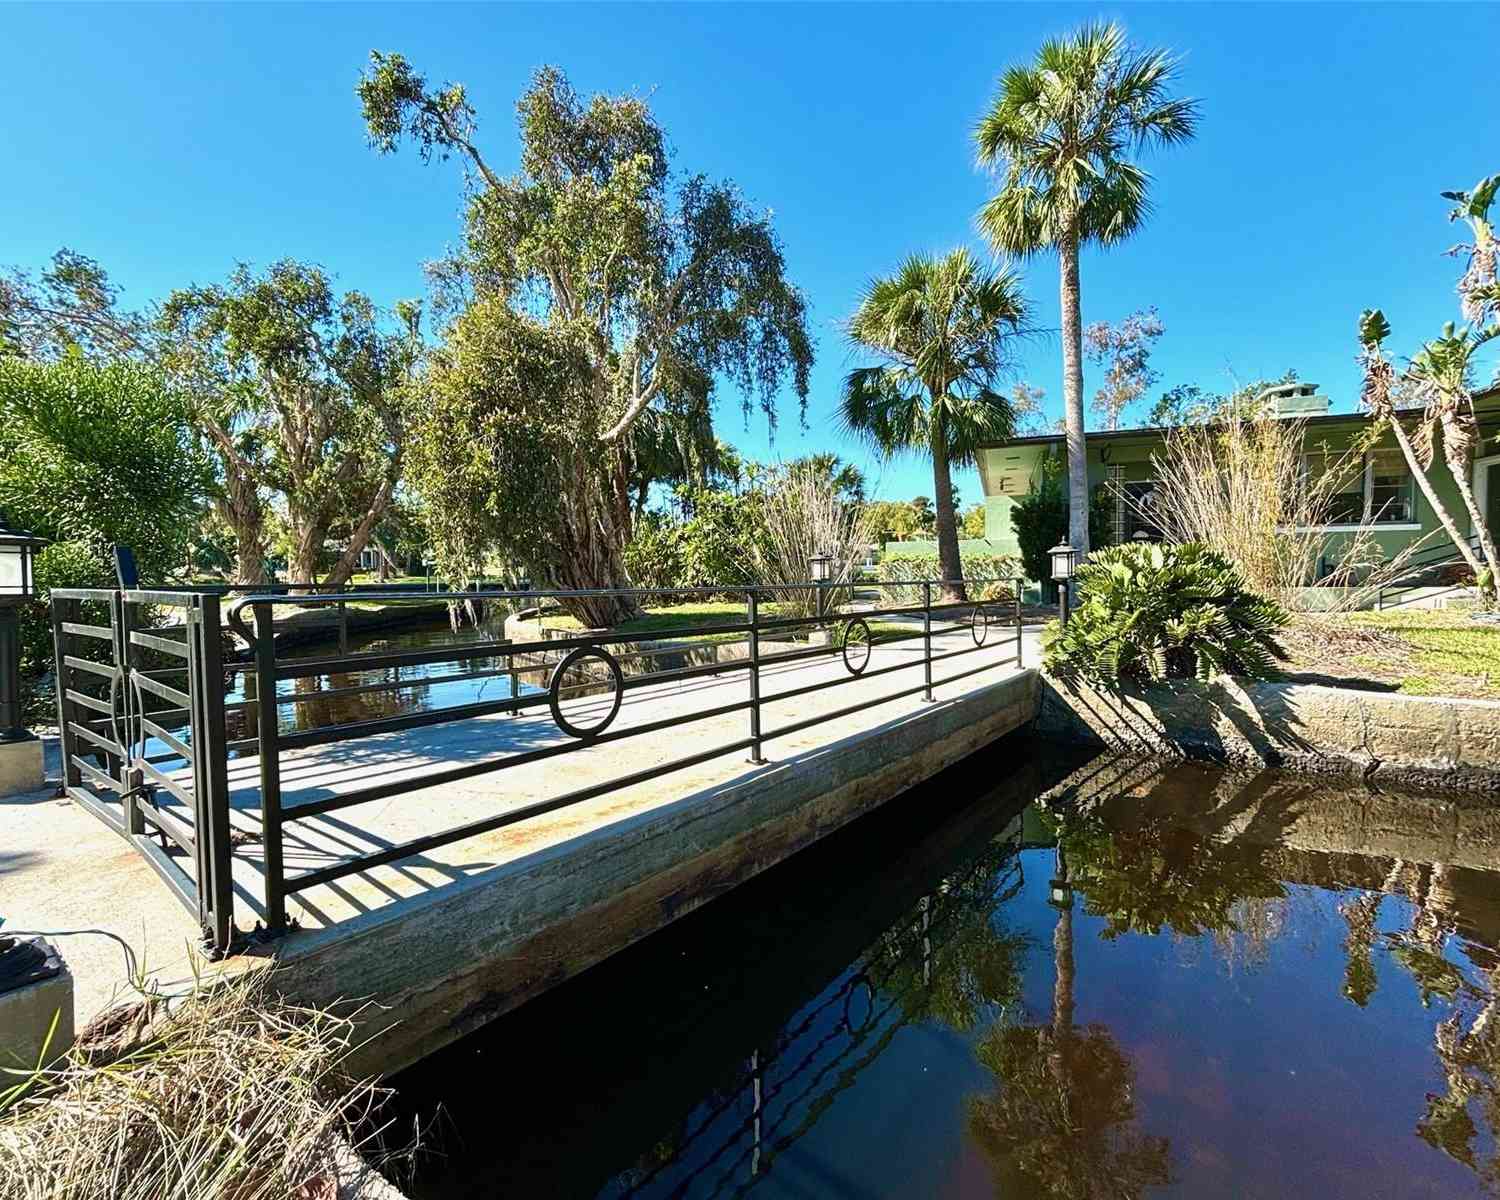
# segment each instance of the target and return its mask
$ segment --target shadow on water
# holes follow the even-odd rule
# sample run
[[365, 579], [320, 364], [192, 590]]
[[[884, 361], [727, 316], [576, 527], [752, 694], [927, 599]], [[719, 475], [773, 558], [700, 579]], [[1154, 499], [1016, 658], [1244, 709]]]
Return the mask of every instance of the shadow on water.
[[1497, 1191], [1495, 1127], [1500, 1121], [1500, 1038], [1490, 974], [1500, 966], [1500, 813], [1437, 799], [1394, 797], [1274, 775], [1247, 776], [1136, 759], [1089, 759], [1048, 745], [1011, 738], [396, 1078], [398, 1118], [429, 1122], [427, 1152], [409, 1186], [417, 1196], [942, 1196], [1050, 1197], [1484, 1195]]

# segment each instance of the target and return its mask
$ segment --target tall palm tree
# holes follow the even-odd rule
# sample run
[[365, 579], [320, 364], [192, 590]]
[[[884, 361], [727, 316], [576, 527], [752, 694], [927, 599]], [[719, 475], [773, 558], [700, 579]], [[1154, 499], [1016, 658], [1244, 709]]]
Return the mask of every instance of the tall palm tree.
[[998, 93], [975, 131], [980, 164], [1004, 169], [1003, 187], [979, 212], [979, 227], [997, 251], [1025, 257], [1054, 248], [1059, 256], [1064, 377], [1063, 387], [1070, 490], [1069, 538], [1080, 555], [1088, 551], [1088, 505], [1084, 431], [1079, 265], [1080, 246], [1092, 242], [1107, 246], [1124, 240], [1141, 227], [1150, 209], [1147, 193], [1150, 176], [1129, 157], [1146, 147], [1184, 142], [1194, 136], [1198, 102], [1167, 95], [1177, 67], [1168, 52], [1134, 50], [1117, 24], [1090, 23], [1068, 37], [1046, 41], [1031, 65], [1010, 66], [1000, 78]]
[[894, 275], [872, 281], [846, 330], [857, 347], [874, 352], [881, 362], [852, 370], [846, 380], [840, 415], [841, 425], [887, 455], [912, 451], [930, 453], [933, 463], [937, 538], [944, 600], [965, 599], [951, 468], [973, 464], [981, 445], [1013, 435], [1013, 413], [1008, 400], [994, 388], [1007, 362], [1008, 342], [1023, 329], [1028, 309], [1017, 274], [1007, 267], [985, 269], [962, 247], [941, 258], [920, 254], [909, 257]]

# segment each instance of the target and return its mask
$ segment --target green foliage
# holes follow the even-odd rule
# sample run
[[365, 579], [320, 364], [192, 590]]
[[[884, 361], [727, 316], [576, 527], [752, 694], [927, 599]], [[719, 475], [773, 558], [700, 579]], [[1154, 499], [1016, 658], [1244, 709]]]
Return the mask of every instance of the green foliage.
[[[220, 456], [223, 474], [242, 477], [251, 490], [266, 489], [282, 497], [292, 539], [289, 558], [297, 582], [313, 580], [330, 533], [347, 531], [350, 543], [332, 582], [347, 580], [370, 532], [389, 508], [403, 464], [408, 389], [419, 350], [419, 308], [410, 302], [397, 305], [395, 328], [387, 327], [372, 302], [358, 291], [337, 295], [327, 274], [316, 266], [283, 259], [260, 275], [241, 265], [224, 284], [174, 291], [164, 307], [157, 326], [170, 345], [163, 361], [196, 399], [195, 417]], [[253, 528], [238, 530], [244, 539], [260, 540], [264, 515], [257, 510]]]
[[121, 542], [134, 548], [145, 581], [159, 581], [182, 564], [210, 481], [208, 465], [195, 446], [184, 402], [150, 369], [128, 363], [99, 366], [74, 355], [47, 363], [0, 357], [0, 509], [18, 524], [52, 541], [71, 543], [70, 562], [94, 561], [108, 578], [110, 545]]
[[647, 512], [636, 523], [634, 535], [625, 552], [626, 566], [637, 586], [656, 588], [685, 588], [751, 582], [755, 563], [760, 560], [766, 531], [763, 506], [758, 491], [737, 494], [721, 490], [678, 488], [676, 512]]
[[986, 514], [984, 505], [980, 503], [972, 506], [962, 512], [960, 526], [960, 535], [966, 539], [981, 539], [985, 537], [986, 527]]
[[1121, 26], [1095, 22], [1066, 37], [1045, 41], [1031, 65], [1010, 67], [1001, 75], [999, 92], [975, 131], [980, 162], [1004, 168], [1003, 189], [981, 209], [978, 223], [996, 249], [1025, 256], [1067, 241], [1112, 244], [1126, 239], [1140, 227], [1149, 211], [1148, 174], [1126, 156], [1130, 150], [1150, 145], [1168, 146], [1190, 140], [1196, 130], [1197, 102], [1168, 95], [1177, 65], [1170, 53], [1132, 49]]
[[1139, 682], [1229, 675], [1257, 679], [1269, 677], [1286, 654], [1275, 637], [1288, 618], [1277, 604], [1248, 590], [1241, 572], [1229, 559], [1199, 543], [1181, 545], [1127, 544], [1096, 551], [1076, 573], [1081, 596], [1068, 625], [1050, 628], [1045, 645], [1045, 668], [1063, 678], [1079, 677], [1108, 687], [1123, 681]]
[[[50, 541], [37, 558], [36, 582], [43, 596], [52, 588], [107, 586], [113, 584], [112, 544], [132, 546], [145, 582], [161, 582], [182, 568], [210, 481], [209, 465], [195, 447], [183, 402], [148, 368], [128, 363], [98, 365], [72, 353], [49, 363], [0, 356], [0, 508], [11, 521]], [[27, 720], [43, 720], [50, 711], [50, 697], [39, 687], [52, 665], [51, 634], [45, 604], [34, 604], [21, 610], [21, 670]]]
[[[1020, 573], [1020, 561], [1013, 556], [961, 552], [963, 575], [970, 585], [971, 598], [987, 600], [1010, 599], [1014, 593], [1014, 581]], [[888, 583], [912, 580], [929, 580], [937, 577], [937, 561], [931, 556], [888, 554], [876, 565], [875, 574], [877, 581]], [[882, 603], [914, 604], [923, 602], [923, 589], [919, 586], [882, 588]], [[934, 602], [940, 597], [934, 588]]]
[[[1018, 542], [1022, 571], [1026, 578], [1041, 582], [1045, 589], [1051, 590], [1051, 563], [1049, 553], [1052, 547], [1068, 539], [1068, 504], [1066, 490], [1058, 459], [1050, 457], [1043, 459], [1041, 476], [1033, 492], [1017, 500], [1011, 510], [1011, 523]], [[1113, 522], [1113, 501], [1105, 488], [1096, 488], [1090, 496], [1089, 523], [1090, 546], [1101, 546], [1108, 540]]]
[[1011, 340], [1023, 329], [1029, 311], [1018, 276], [1011, 268], [984, 269], [965, 248], [941, 258], [913, 254], [894, 275], [872, 281], [847, 327], [856, 348], [879, 358], [878, 364], [855, 368], [846, 378], [839, 419], [844, 429], [886, 454], [918, 452], [932, 457], [936, 500], [934, 517], [943, 577], [961, 587], [956, 508], [951, 478], [951, 466], [972, 464], [981, 446], [1012, 436], [1015, 420], [1008, 398], [996, 390], [998, 377], [1006, 366]]
[[[802, 295], [787, 278], [781, 246], [767, 215], [753, 210], [733, 185], [671, 172], [666, 136], [643, 99], [635, 96], [581, 98], [556, 68], [539, 69], [517, 105], [520, 170], [505, 178], [493, 171], [473, 141], [476, 119], [461, 85], [432, 88], [400, 55], [376, 53], [357, 90], [373, 147], [388, 153], [409, 137], [424, 158], [458, 153], [472, 171], [463, 247], [437, 270], [444, 305], [463, 316], [448, 332], [446, 407], [473, 420], [450, 430], [453, 446], [478, 433], [482, 444], [458, 449], [460, 486], [446, 486], [432, 454], [418, 475], [440, 558], [449, 574], [461, 574], [482, 554], [488, 537], [526, 551], [520, 559], [540, 577], [578, 588], [627, 583], [623, 559], [633, 513], [655, 478], [702, 483], [712, 398], [718, 380], [732, 382], [747, 411], [758, 406], [774, 424], [776, 394], [787, 380], [805, 403], [813, 354]], [[508, 379], [497, 386], [462, 367], [485, 342], [540, 356], [536, 363], [504, 364]], [[612, 624], [631, 615], [580, 602], [578, 614], [593, 624]], [[517, 392], [519, 376], [547, 378], [554, 389]], [[648, 412], [667, 415], [669, 427], [634, 432]], [[519, 483], [504, 476], [516, 464], [525, 468]], [[538, 480], [552, 485], [534, 496], [525, 493]]]

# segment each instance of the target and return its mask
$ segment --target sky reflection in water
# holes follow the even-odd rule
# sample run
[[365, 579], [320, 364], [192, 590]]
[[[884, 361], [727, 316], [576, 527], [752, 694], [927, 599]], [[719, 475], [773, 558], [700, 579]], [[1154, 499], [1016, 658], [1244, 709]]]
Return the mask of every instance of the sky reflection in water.
[[[1496, 1193], [1500, 1047], [1491, 983], [1500, 925], [1500, 816], [1479, 806], [1387, 796], [1317, 782], [1116, 760], [1059, 761], [1057, 750], [1009, 741], [398, 1078], [403, 1112], [436, 1119], [414, 1191], [418, 1196], [1005, 1196], [1461, 1197]], [[1009, 780], [988, 796], [973, 796], [980, 778]]]

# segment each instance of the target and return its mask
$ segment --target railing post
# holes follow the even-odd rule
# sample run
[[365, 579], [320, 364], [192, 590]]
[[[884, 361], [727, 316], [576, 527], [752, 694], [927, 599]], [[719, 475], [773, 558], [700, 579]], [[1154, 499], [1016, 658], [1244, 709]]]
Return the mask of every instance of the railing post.
[[346, 606], [342, 600], [337, 603], [337, 620], [339, 653], [346, 656], [349, 652], [349, 636]]
[[1018, 578], [1013, 581], [1014, 591], [1014, 613], [1016, 644], [1016, 664], [1018, 668], [1024, 665], [1023, 658], [1022, 623], [1022, 594], [1023, 580]]
[[765, 762], [762, 753], [761, 728], [760, 661], [758, 634], [758, 593], [752, 588], [747, 594], [748, 621], [750, 626], [748, 638], [750, 694], [750, 730], [752, 742], [750, 762], [759, 765]]
[[269, 931], [281, 931], [286, 924], [283, 858], [276, 661], [272, 607], [268, 601], [253, 604], [256, 644], [257, 716], [260, 788], [263, 832], [263, 854], [266, 877], [265, 887], [266, 921]]
[[189, 649], [196, 661], [190, 663], [190, 673], [196, 668], [198, 686], [194, 689], [193, 746], [198, 766], [194, 821], [199, 853], [198, 900], [204, 935], [216, 957], [229, 951], [234, 931], [233, 912], [232, 850], [230, 833], [222, 633], [219, 596], [206, 593], [198, 598], [198, 639]]
[[923, 623], [924, 673], [924, 686], [923, 701], [933, 702], [932, 683], [931, 602], [932, 585], [930, 581], [923, 581], [924, 604]]
[[59, 740], [62, 765], [62, 780], [64, 788], [81, 786], [81, 773], [73, 761], [76, 748], [71, 732], [72, 723], [79, 719], [76, 705], [66, 697], [72, 670], [66, 663], [70, 635], [62, 628], [65, 620], [77, 621], [80, 601], [54, 598], [49, 603], [55, 653], [55, 687], [58, 710]]
[[123, 790], [123, 818], [127, 835], [145, 834], [146, 826], [142, 810], [144, 799], [141, 790], [144, 780], [144, 771], [131, 763], [130, 735], [132, 719], [132, 697], [131, 674], [133, 668], [132, 655], [130, 607], [122, 590], [113, 593], [112, 605], [114, 612], [111, 623], [116, 632], [115, 651], [123, 717], [119, 725], [111, 718], [111, 732], [121, 746], [120, 778]]

